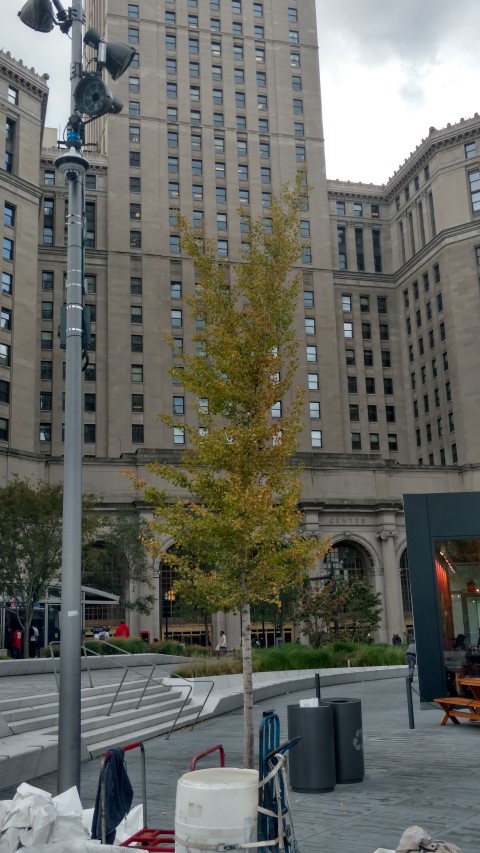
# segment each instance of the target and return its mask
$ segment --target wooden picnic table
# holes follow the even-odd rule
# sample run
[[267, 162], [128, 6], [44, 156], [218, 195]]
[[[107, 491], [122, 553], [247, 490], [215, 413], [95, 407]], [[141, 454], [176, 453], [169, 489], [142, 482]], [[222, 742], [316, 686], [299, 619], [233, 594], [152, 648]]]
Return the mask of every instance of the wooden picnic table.
[[462, 677], [457, 679], [460, 686], [468, 688], [469, 692], [470, 692], [474, 699], [480, 700], [480, 678], [476, 677]]

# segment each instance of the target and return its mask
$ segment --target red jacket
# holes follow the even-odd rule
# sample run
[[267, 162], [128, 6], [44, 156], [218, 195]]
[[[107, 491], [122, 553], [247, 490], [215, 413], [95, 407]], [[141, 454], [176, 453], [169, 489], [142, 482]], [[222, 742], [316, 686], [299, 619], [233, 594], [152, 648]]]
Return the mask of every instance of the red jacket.
[[130, 632], [128, 627], [125, 623], [121, 622], [117, 627], [115, 631], [114, 636], [120, 637], [124, 637], [128, 638], [130, 636]]
[[12, 647], [15, 648], [21, 648], [22, 644], [22, 634], [21, 630], [17, 629], [15, 629], [12, 634]]

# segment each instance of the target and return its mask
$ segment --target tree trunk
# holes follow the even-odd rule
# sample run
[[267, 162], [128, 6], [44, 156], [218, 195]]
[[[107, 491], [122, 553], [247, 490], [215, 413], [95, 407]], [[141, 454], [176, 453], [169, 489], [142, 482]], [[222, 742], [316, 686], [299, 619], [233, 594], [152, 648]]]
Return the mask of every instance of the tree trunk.
[[244, 742], [243, 765], [246, 768], [254, 768], [254, 743], [253, 720], [253, 687], [252, 664], [251, 625], [250, 610], [250, 606], [248, 602], [244, 602], [241, 607], [242, 625], [242, 649], [243, 671], [244, 713]]

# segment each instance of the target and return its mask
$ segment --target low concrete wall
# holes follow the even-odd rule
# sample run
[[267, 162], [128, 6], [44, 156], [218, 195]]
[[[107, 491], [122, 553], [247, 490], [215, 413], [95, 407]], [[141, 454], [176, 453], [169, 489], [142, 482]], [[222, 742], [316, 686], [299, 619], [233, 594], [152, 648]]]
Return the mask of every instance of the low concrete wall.
[[[144, 653], [146, 654], [92, 656], [88, 658], [88, 667], [93, 670], [122, 668], [126, 665], [130, 666], [150, 666], [154, 663], [158, 666], [187, 662], [188, 658], [179, 656]], [[33, 658], [22, 660], [8, 660], [0, 662], [0, 677], [35, 675], [55, 672], [52, 658]], [[82, 657], [81, 666], [83, 671], [87, 671], [87, 659]], [[58, 669], [58, 659], [56, 659]]]
[[[321, 687], [384, 679], [404, 677], [408, 676], [408, 667], [404, 665], [396, 666], [349, 668], [280, 671], [255, 673], [253, 677], [254, 703], [288, 693], [315, 689], [315, 675], [320, 674]], [[242, 674], [239, 675], [214, 676], [210, 679], [204, 678], [195, 679], [194, 695], [198, 695], [200, 688], [204, 696], [210, 682], [215, 683], [200, 719], [216, 716], [243, 707], [243, 689]], [[165, 679], [164, 683], [174, 686], [177, 679]]]

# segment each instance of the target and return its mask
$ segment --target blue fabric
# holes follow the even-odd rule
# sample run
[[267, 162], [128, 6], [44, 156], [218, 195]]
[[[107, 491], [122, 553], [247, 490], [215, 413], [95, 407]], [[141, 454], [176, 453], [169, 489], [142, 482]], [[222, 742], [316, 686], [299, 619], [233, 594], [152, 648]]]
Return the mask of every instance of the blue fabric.
[[[109, 750], [110, 756], [105, 766], [105, 801], [106, 823], [106, 844], [113, 844], [116, 828], [121, 822], [129, 811], [133, 800], [133, 790], [127, 772], [123, 748], [117, 748]], [[100, 801], [101, 795], [101, 787], [99, 781], [92, 823], [91, 838], [101, 840], [102, 834]]]

